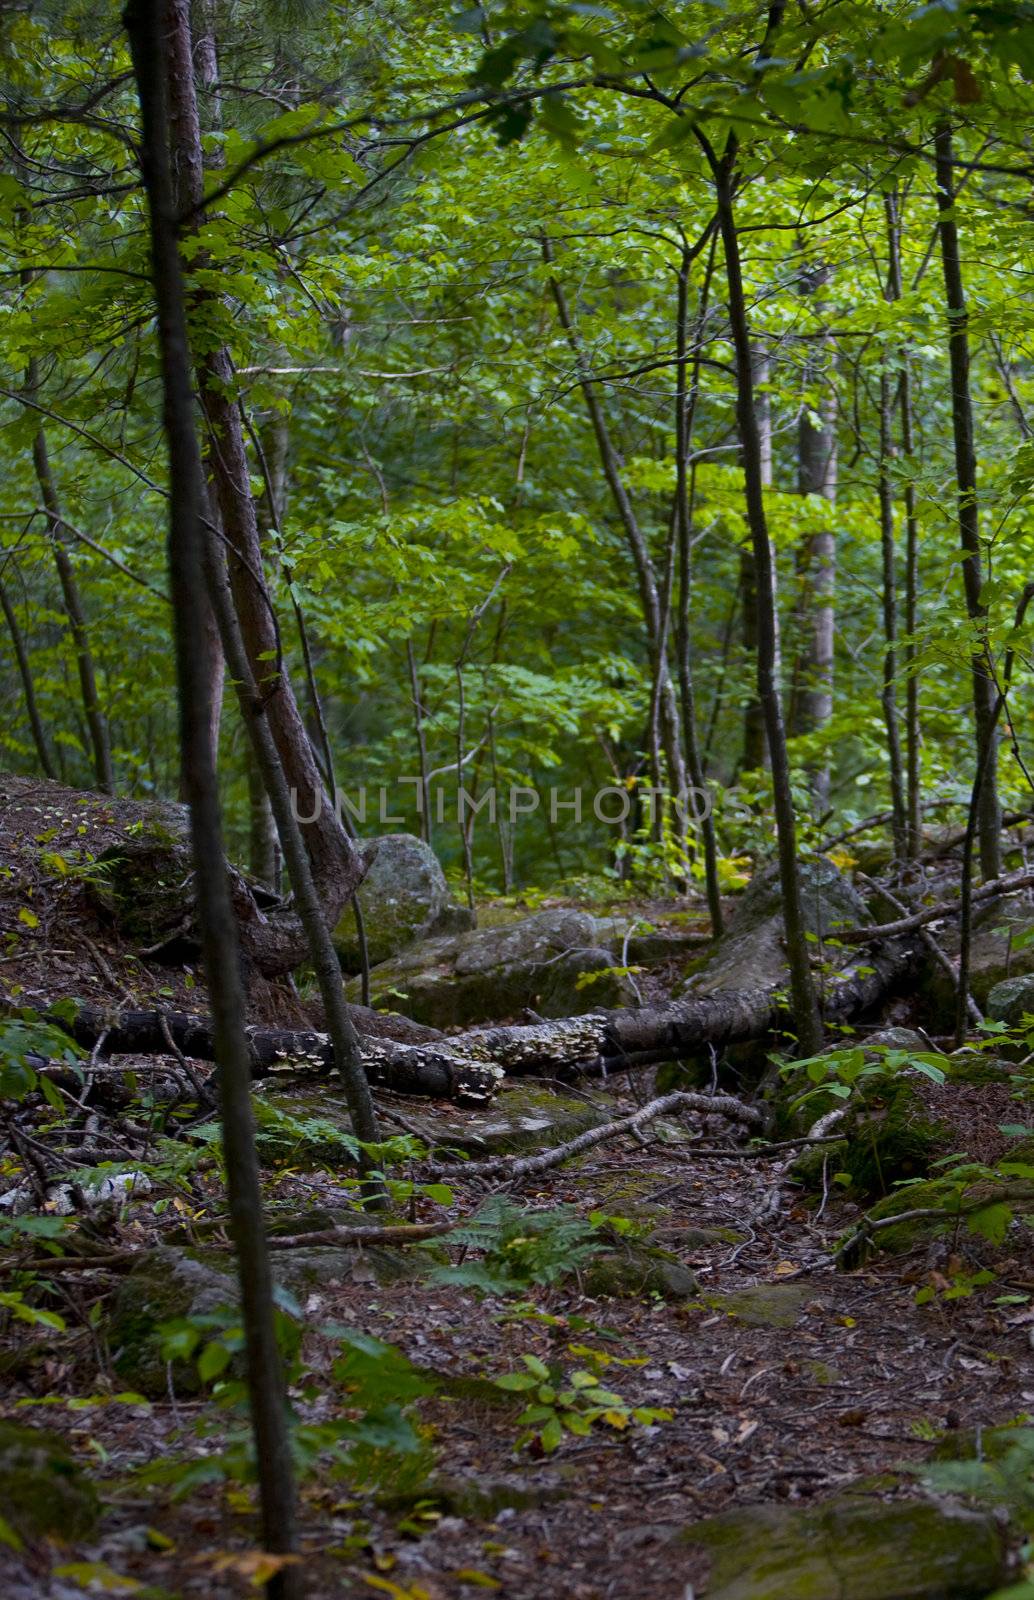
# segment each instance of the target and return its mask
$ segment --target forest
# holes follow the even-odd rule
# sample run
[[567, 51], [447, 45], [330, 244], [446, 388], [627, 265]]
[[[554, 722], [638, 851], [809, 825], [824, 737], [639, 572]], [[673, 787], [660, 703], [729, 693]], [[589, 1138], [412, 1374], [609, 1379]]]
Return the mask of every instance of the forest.
[[485, 0], [461, 11], [435, 0], [8, 0], [0, 9], [0, 1040], [0, 1593], [9, 1598], [472, 1600], [1034, 1600], [1034, 0]]

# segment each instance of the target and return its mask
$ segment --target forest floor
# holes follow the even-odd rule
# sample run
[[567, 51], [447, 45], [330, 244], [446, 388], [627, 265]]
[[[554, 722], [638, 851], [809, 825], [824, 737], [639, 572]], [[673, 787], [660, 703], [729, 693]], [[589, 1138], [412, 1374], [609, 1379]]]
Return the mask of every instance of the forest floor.
[[[611, 1359], [603, 1380], [630, 1403], [671, 1410], [670, 1421], [567, 1438], [552, 1458], [516, 1451], [516, 1410], [480, 1399], [434, 1397], [419, 1406], [439, 1467], [449, 1484], [478, 1484], [489, 1500], [478, 1515], [428, 1491], [403, 1509], [319, 1473], [303, 1485], [300, 1532], [310, 1596], [385, 1593], [442, 1600], [488, 1588], [519, 1600], [565, 1595], [581, 1600], [619, 1600], [706, 1593], [706, 1565], [679, 1536], [700, 1517], [759, 1502], [798, 1502], [829, 1496], [862, 1478], [885, 1497], [914, 1492], [901, 1468], [928, 1460], [933, 1439], [958, 1429], [986, 1428], [1034, 1410], [1030, 1311], [988, 1301], [1034, 1288], [1030, 1263], [999, 1254], [993, 1288], [966, 1298], [916, 1307], [916, 1287], [937, 1279], [928, 1254], [880, 1258], [850, 1274], [829, 1265], [830, 1249], [856, 1209], [831, 1196], [821, 1219], [786, 1191], [778, 1214], [760, 1222], [779, 1174], [772, 1161], [745, 1156], [716, 1159], [658, 1139], [641, 1148], [610, 1144], [520, 1193], [527, 1205], [621, 1212], [631, 1198], [663, 1209], [662, 1242], [698, 1275], [699, 1293], [676, 1303], [658, 1298], [588, 1298], [574, 1275], [562, 1287], [528, 1293], [520, 1305], [421, 1280], [381, 1285], [358, 1264], [308, 1297], [306, 1319], [363, 1330], [398, 1346], [417, 1364], [441, 1374], [490, 1377], [520, 1369], [525, 1354], [570, 1368], [586, 1366], [585, 1347]], [[42, 1546], [26, 1557], [0, 1553], [3, 1594], [13, 1600], [80, 1595], [83, 1588], [58, 1569], [96, 1561], [148, 1592], [219, 1599], [249, 1592], [232, 1559], [253, 1549], [258, 1535], [249, 1496], [237, 1486], [195, 1488], [183, 1502], [133, 1482], [134, 1469], [178, 1453], [190, 1458], [217, 1447], [218, 1437], [196, 1438], [194, 1424], [211, 1406], [174, 1398], [144, 1406], [48, 1404], [42, 1418], [67, 1436], [108, 1504], [99, 1535], [77, 1549]], [[113, 1286], [99, 1269], [65, 1287], [86, 1315], [78, 1342], [25, 1363], [25, 1334], [19, 1340], [20, 1379], [7, 1380], [3, 1416], [39, 1420], [25, 1401], [99, 1395], [117, 1388], [87, 1314]], [[276, 1201], [300, 1209], [341, 1199], [331, 1173], [280, 1175]], [[125, 1244], [143, 1248], [162, 1231], [142, 1202], [122, 1229]], [[332, 1359], [332, 1341], [315, 1331], [305, 1350], [316, 1381]], [[741, 1235], [687, 1248], [679, 1243], [703, 1228]], [[738, 1314], [716, 1297], [768, 1286], [776, 1295], [745, 1297]], [[301, 1411], [321, 1414], [320, 1400], [301, 1403]], [[460, 1212], [474, 1202], [455, 1187]]]
[[[808, 1195], [788, 1182], [782, 1155], [756, 1156], [726, 1124], [690, 1116], [677, 1127], [653, 1125], [638, 1139], [609, 1140], [555, 1171], [511, 1185], [461, 1177], [447, 1206], [421, 1195], [413, 1206], [416, 1221], [469, 1216], [493, 1186], [540, 1213], [563, 1207], [648, 1221], [652, 1238], [697, 1278], [692, 1292], [591, 1294], [585, 1269], [506, 1298], [435, 1280], [431, 1251], [416, 1276], [383, 1282], [360, 1252], [333, 1251], [333, 1265], [303, 1300], [305, 1382], [294, 1396], [300, 1417], [317, 1422], [340, 1412], [342, 1399], [330, 1369], [340, 1347], [329, 1327], [356, 1329], [391, 1343], [441, 1382], [415, 1409], [434, 1464], [409, 1496], [318, 1468], [301, 1482], [300, 1539], [310, 1600], [384, 1593], [402, 1600], [467, 1600], [482, 1590], [521, 1600], [637, 1600], [643, 1595], [685, 1600], [708, 1594], [708, 1560], [684, 1535], [701, 1518], [757, 1504], [808, 1506], [858, 1486], [887, 1503], [918, 1493], [916, 1475], [939, 1442], [1034, 1414], [1034, 1269], [1008, 1240], [996, 1248], [949, 1239], [839, 1272], [831, 1252], [862, 1211], [833, 1182]], [[126, 1387], [114, 1370], [105, 1326], [122, 1274], [104, 1265], [49, 1274], [68, 1332], [59, 1335], [9, 1319], [0, 1332], [0, 1419], [43, 1424], [64, 1436], [105, 1502], [100, 1525], [87, 1540], [0, 1548], [0, 1593], [8, 1600], [75, 1600], [85, 1592], [228, 1600], [254, 1591], [248, 1562], [260, 1539], [252, 1493], [235, 1482], [200, 1484], [182, 1498], [139, 1478], [141, 1468], [215, 1453], [232, 1420], [209, 1402], [175, 1391], [144, 1403], [104, 1403]], [[61, 993], [96, 1002], [204, 1010], [203, 986], [191, 970], [162, 969], [119, 944], [85, 915], [74, 850], [81, 823], [65, 814], [43, 817], [3, 842], [19, 869], [0, 889], [0, 924], [7, 932], [0, 981], [9, 1004], [42, 1006]], [[554, 1455], [520, 1444], [519, 1406], [493, 1380], [524, 1369], [530, 1356], [555, 1371], [591, 1367], [628, 1404], [670, 1411], [669, 1419], [566, 1436]], [[141, 1256], [225, 1209], [212, 1169], [157, 1210], [155, 1192], [80, 1223], [97, 1248]], [[343, 1172], [329, 1162], [265, 1167], [269, 1204], [291, 1216], [355, 1204]], [[1000, 1154], [999, 1124], [1016, 1118], [1008, 1092], [957, 1086], [960, 1143], [981, 1160]], [[294, 991], [262, 984], [252, 993], [252, 1021], [289, 1027], [310, 1020]], [[596, 1089], [620, 1116], [643, 1102], [648, 1084], [623, 1075]], [[994, 1279], [953, 1299], [944, 1292], [990, 1260]], [[42, 833], [71, 869], [35, 868]], [[415, 1117], [427, 1102], [389, 1100], [388, 1109]], [[155, 1061], [119, 1059], [144, 1082]], [[11, 1162], [0, 1168], [0, 1191], [13, 1182]]]

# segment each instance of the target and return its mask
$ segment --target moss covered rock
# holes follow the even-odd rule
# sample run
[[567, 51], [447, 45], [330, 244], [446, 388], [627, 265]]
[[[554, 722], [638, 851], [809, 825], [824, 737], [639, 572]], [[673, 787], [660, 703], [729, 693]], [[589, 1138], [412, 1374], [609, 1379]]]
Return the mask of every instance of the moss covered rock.
[[[883, 1224], [871, 1232], [865, 1249], [903, 1254], [921, 1244], [956, 1233], [975, 1242], [986, 1235], [981, 1230], [981, 1214], [992, 1208], [1004, 1208], [1015, 1217], [1023, 1217], [1034, 1211], [1034, 1180], [1016, 1177], [999, 1180], [979, 1179], [961, 1192], [944, 1179], [933, 1179], [912, 1184], [885, 1197], [868, 1211], [868, 1221]], [[856, 1258], [848, 1258], [843, 1265], [856, 1265]], [[1003, 1212], [998, 1210], [998, 1218], [1005, 1221]], [[899, 1224], [891, 1220], [900, 1216]]]
[[[724, 988], [747, 990], [782, 988], [788, 981], [781, 899], [777, 870], [774, 866], [758, 871], [740, 900], [730, 929], [716, 944], [698, 970], [688, 979], [684, 994], [710, 994]], [[802, 907], [806, 929], [819, 940], [834, 937], [840, 928], [859, 926], [872, 921], [863, 899], [832, 863], [822, 858], [801, 863]]]
[[[476, 1156], [532, 1150], [559, 1144], [614, 1117], [614, 1104], [603, 1095], [555, 1091], [531, 1079], [507, 1081], [497, 1096], [484, 1106], [467, 1107], [451, 1103], [433, 1104], [415, 1103], [407, 1112], [407, 1120], [429, 1147], [465, 1152]], [[347, 1105], [339, 1094], [311, 1088], [283, 1091], [272, 1085], [263, 1090], [262, 1100], [285, 1117], [276, 1123], [259, 1124], [263, 1153], [297, 1166], [332, 1166], [348, 1157], [342, 1138], [350, 1133], [351, 1125]]]
[[[147, 1253], [121, 1283], [113, 1303], [107, 1332], [114, 1369], [126, 1386], [151, 1398], [166, 1397], [170, 1380], [178, 1395], [198, 1395], [203, 1387], [193, 1363], [177, 1359], [169, 1368], [162, 1354], [161, 1324], [224, 1313], [233, 1321], [240, 1301], [231, 1258], [225, 1254], [164, 1246]], [[333, 1282], [347, 1281], [387, 1283], [418, 1276], [427, 1259], [390, 1247], [370, 1246], [361, 1250], [314, 1246], [310, 1248], [273, 1253], [273, 1269], [276, 1286], [298, 1302]]]
[[1034, 973], [1008, 978], [996, 984], [990, 991], [987, 1001], [987, 1015], [992, 1020], [1004, 1022], [1010, 1026], [1019, 1025], [1025, 1015], [1034, 1015]]
[[783, 1329], [791, 1329], [796, 1325], [806, 1305], [816, 1297], [815, 1287], [800, 1282], [762, 1284], [726, 1293], [705, 1296], [707, 1305], [739, 1320], [749, 1326]]
[[[1000, 985], [1034, 974], [1034, 942], [1017, 949], [1018, 943], [1034, 926], [1029, 907], [1019, 903], [1006, 902], [978, 907], [975, 913], [970, 960], [970, 987], [976, 1001], [990, 1014], [990, 995]], [[938, 1025], [951, 1026], [954, 1015], [954, 989], [948, 977], [937, 963], [929, 959], [920, 981], [923, 997], [932, 1014], [935, 1032]], [[950, 925], [938, 934], [938, 941], [951, 957], [957, 957], [959, 936], [957, 925]]]
[[788, 1169], [791, 1179], [807, 1190], [821, 1190], [835, 1174], [844, 1170], [850, 1147], [847, 1140], [842, 1139], [831, 1143], [817, 1143], [804, 1146], [795, 1156]]
[[671, 1252], [643, 1240], [624, 1238], [591, 1259], [584, 1270], [583, 1277], [585, 1292], [592, 1297], [636, 1298], [654, 1296], [666, 1299], [687, 1299], [697, 1292], [698, 1282], [695, 1274]]
[[[368, 870], [357, 894], [363, 914], [371, 963], [385, 962], [417, 941], [434, 935], [456, 933], [473, 927], [473, 913], [454, 901], [437, 857], [429, 845], [414, 835], [401, 833], [363, 841], [360, 848]], [[345, 908], [334, 934], [335, 946], [344, 971], [355, 974], [361, 967], [354, 913], [351, 906]]]
[[980, 1600], [1005, 1579], [1006, 1549], [1001, 1528], [991, 1516], [931, 1502], [872, 1500], [842, 1497], [814, 1507], [754, 1506], [710, 1518], [686, 1529], [681, 1539], [701, 1551], [710, 1569], [705, 1592], [710, 1600]]
[[[425, 940], [371, 971], [371, 999], [374, 1006], [389, 1006], [420, 1022], [441, 1028], [505, 1019], [530, 1009], [545, 1017], [563, 1017], [631, 1003], [635, 996], [628, 979], [618, 972], [619, 953], [606, 941], [611, 929], [589, 913], [572, 910], [541, 911], [516, 923]], [[348, 986], [349, 999], [358, 999], [358, 982]]]
[[98, 1520], [100, 1505], [95, 1488], [70, 1455], [67, 1445], [57, 1434], [0, 1420], [0, 1516], [24, 1541], [49, 1536], [69, 1541], [89, 1535]]

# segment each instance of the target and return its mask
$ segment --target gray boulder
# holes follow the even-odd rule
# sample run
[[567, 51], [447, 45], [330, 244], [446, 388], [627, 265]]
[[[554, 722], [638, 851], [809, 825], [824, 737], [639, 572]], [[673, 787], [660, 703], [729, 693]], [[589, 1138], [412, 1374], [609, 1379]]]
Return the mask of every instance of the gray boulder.
[[[782, 988], [788, 981], [781, 896], [777, 868], [771, 865], [758, 872], [742, 895], [730, 930], [719, 940], [700, 969], [689, 977], [683, 994], [711, 994], [723, 989], [753, 990]], [[835, 937], [841, 928], [858, 926], [873, 921], [863, 899], [830, 861], [819, 858], [801, 863], [800, 870], [803, 915], [807, 931], [820, 940]]]
[[1019, 1024], [1025, 1014], [1034, 1015], [1034, 973], [1009, 978], [994, 985], [987, 997], [987, 1014], [991, 1020], [1004, 1022], [1011, 1026]]
[[[384, 962], [415, 942], [431, 936], [458, 932], [473, 927], [473, 913], [454, 901], [437, 857], [429, 845], [412, 834], [400, 833], [363, 841], [360, 848], [369, 870], [360, 887], [358, 897], [364, 918], [371, 965]], [[353, 910], [345, 908], [334, 934], [334, 943], [344, 972], [357, 973], [361, 965]]]
[[[402, 1011], [414, 1020], [441, 1028], [501, 1020], [531, 1009], [545, 1018], [558, 1018], [632, 1003], [635, 993], [628, 979], [613, 971], [620, 963], [620, 942], [602, 942], [613, 934], [613, 927], [583, 911], [550, 909], [507, 925], [425, 940], [371, 971], [371, 1004]], [[350, 1000], [358, 997], [358, 983], [354, 980], [347, 990]]]
[[[407, 1109], [407, 1123], [431, 1147], [462, 1151], [481, 1158], [500, 1153], [526, 1152], [561, 1143], [614, 1117], [614, 1105], [605, 1095], [581, 1091], [558, 1092], [532, 1078], [506, 1081], [498, 1094], [484, 1106], [470, 1107], [452, 1102], [416, 1102]], [[266, 1080], [258, 1097], [262, 1157], [273, 1155], [292, 1167], [329, 1167], [346, 1162], [345, 1149], [333, 1136], [351, 1136], [351, 1124], [345, 1099], [332, 1089], [287, 1086]], [[274, 1142], [260, 1109], [267, 1105], [295, 1120], [305, 1130], [303, 1138], [291, 1143], [288, 1124], [279, 1144]]]
[[[166, 1398], [170, 1381], [177, 1395], [197, 1395], [203, 1387], [193, 1362], [175, 1360], [170, 1371], [162, 1353], [161, 1324], [229, 1312], [233, 1321], [240, 1301], [231, 1256], [221, 1252], [164, 1246], [146, 1253], [123, 1280], [115, 1296], [107, 1332], [114, 1370], [127, 1387], [150, 1398]], [[308, 1248], [273, 1253], [273, 1273], [276, 1287], [299, 1303], [332, 1281], [386, 1282], [420, 1274], [420, 1257], [412, 1260], [403, 1250], [380, 1246], [357, 1249], [315, 1246]], [[310, 1225], [327, 1226], [353, 1220], [352, 1215], [336, 1214], [309, 1218]]]

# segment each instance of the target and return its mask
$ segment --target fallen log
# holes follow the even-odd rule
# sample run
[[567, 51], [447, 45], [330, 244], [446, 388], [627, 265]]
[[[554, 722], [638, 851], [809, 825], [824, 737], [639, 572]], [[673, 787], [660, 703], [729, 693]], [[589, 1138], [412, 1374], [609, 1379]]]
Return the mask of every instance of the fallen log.
[[[413, 1045], [394, 1039], [362, 1035], [363, 1064], [371, 1083], [404, 1094], [450, 1099], [488, 1100], [495, 1092], [504, 1073], [488, 1059], [479, 1059], [464, 1050], [456, 1051], [446, 1039]], [[86, 1049], [98, 1048], [100, 1056], [165, 1054], [169, 1051], [169, 1038], [185, 1057], [208, 1061], [216, 1061], [214, 1038], [209, 1018], [150, 1009], [115, 1013], [82, 1007], [70, 1020], [53, 1015], [48, 1019], [58, 1024]], [[248, 1028], [252, 1073], [257, 1078], [301, 1068], [332, 1070], [333, 1051], [328, 1034], [314, 1030], [274, 1030]]]
[[[613, 1073], [631, 1066], [686, 1057], [703, 1047], [743, 1043], [786, 1028], [789, 1020], [783, 995], [776, 989], [692, 995], [663, 1007], [601, 1011], [579, 1017], [520, 1026], [482, 1028], [418, 1043], [360, 1034], [364, 1065], [372, 1083], [406, 1095], [484, 1102], [494, 1094], [506, 1076], [545, 1076], [562, 1078]], [[151, 1010], [114, 1013], [83, 1007], [70, 1022], [53, 1017], [80, 1045], [104, 1055], [168, 1053], [170, 1036], [185, 1057], [211, 1061], [216, 1057], [208, 1019]], [[890, 942], [827, 984], [821, 1005], [826, 1021], [842, 1022], [876, 1004], [910, 969], [915, 953], [901, 942]], [[333, 1064], [329, 1038], [321, 1032], [248, 1029], [254, 1076], [301, 1068], [330, 1071]]]

